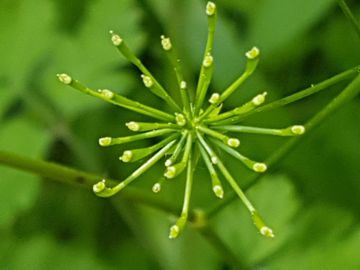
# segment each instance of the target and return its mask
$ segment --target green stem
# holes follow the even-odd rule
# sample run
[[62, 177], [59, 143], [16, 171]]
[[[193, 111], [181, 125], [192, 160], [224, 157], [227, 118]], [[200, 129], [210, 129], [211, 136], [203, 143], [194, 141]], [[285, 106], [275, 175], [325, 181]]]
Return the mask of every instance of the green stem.
[[315, 85], [309, 87], [296, 93], [263, 106], [257, 108], [247, 113], [214, 123], [210, 123], [213, 125], [223, 125], [232, 124], [236, 123], [249, 116], [255, 113], [257, 113], [272, 110], [302, 99], [308, 96], [312, 95], [325, 89], [335, 84], [352, 77], [360, 72], [360, 65], [336, 75], [326, 80]]
[[[208, 34], [207, 41], [202, 64], [199, 76], [199, 80], [197, 85], [195, 103], [195, 116], [197, 116], [201, 108], [211, 81], [214, 69], [213, 52], [214, 37], [216, 26], [217, 14], [216, 5], [213, 3], [208, 3], [207, 9], [208, 23]], [[208, 8], [211, 8], [211, 13], [208, 13]]]
[[129, 176], [126, 179], [119, 183], [115, 186], [111, 187], [107, 187], [105, 183], [105, 180], [103, 180], [94, 185], [93, 189], [96, 195], [100, 197], [110, 197], [114, 195], [125, 188], [128, 185], [148, 170], [160, 160], [168, 151], [173, 145], [176, 141], [177, 140], [173, 140], [173, 141], [169, 143], [144, 163]]
[[209, 172], [212, 182], [212, 189], [214, 193], [218, 198], [222, 199], [224, 195], [224, 193], [222, 185], [214, 167], [211, 160], [210, 159], [204, 148], [202, 147], [200, 143], [198, 143], [198, 147], [200, 150], [200, 152], [207, 168]]
[[[4, 165], [32, 173], [48, 179], [54, 180], [62, 183], [81, 186], [87, 189], [92, 189], [93, 185], [100, 181], [104, 177], [102, 176], [85, 172], [47, 161], [37, 160], [3, 151], [0, 151], [0, 164]], [[162, 210], [166, 212], [169, 212], [174, 214], [178, 212], [178, 207], [175, 206], [167, 202], [153, 196], [153, 194], [142, 191], [132, 187], [128, 187], [120, 196], [116, 197], [120, 199], [126, 199], [140, 202]], [[115, 184], [119, 182], [119, 180], [107, 179], [107, 182], [111, 184]]]
[[291, 126], [287, 128], [281, 129], [264, 128], [247, 126], [233, 125], [229, 125], [231, 126], [215, 126], [212, 128], [225, 131], [232, 132], [246, 133], [255, 134], [267, 135], [280, 136], [297, 136], [302, 134], [300, 134], [294, 133], [293, 129], [301, 126]]
[[175, 117], [172, 115], [151, 107], [143, 104], [139, 102], [131, 100], [127, 98], [117, 94], [109, 90], [104, 90], [96, 91], [87, 87], [82, 84], [77, 80], [72, 79], [69, 85], [75, 89], [80, 91], [84, 93], [101, 99], [105, 101], [124, 108], [155, 118], [166, 121], [174, 121]]
[[345, 1], [341, 0], [339, 1], [339, 5], [346, 17], [351, 23], [354, 28], [356, 32], [360, 39], [360, 25], [359, 23], [351, 11], [349, 7]]
[[109, 147], [107, 146], [122, 144], [136, 141], [160, 136], [170, 133], [177, 132], [177, 130], [175, 129], [159, 129], [157, 130], [150, 131], [136, 135], [121, 137], [114, 138], [108, 137], [104, 137], [99, 139], [99, 144], [104, 147]]
[[[323, 109], [310, 120], [308, 122], [305, 126], [307, 131], [306, 134], [309, 134], [313, 129], [319, 125], [328, 117], [343, 105], [350, 100], [356, 96], [360, 93], [360, 75], [358, 75], [339, 95], [335, 98]], [[300, 136], [291, 139], [268, 159], [266, 162], [270, 166], [280, 161], [301, 141], [304, 136]], [[208, 217], [212, 217], [226, 206], [236, 199], [236, 193], [231, 193], [222, 201], [216, 204], [207, 211], [206, 213]], [[263, 176], [257, 175], [253, 175], [247, 182], [243, 189], [246, 191], [258, 182]]]
[[[175, 111], [181, 111], [181, 109], [171, 97], [167, 92], [154, 77], [150, 72], [143, 64], [140, 59], [138, 59], [131, 49], [127, 46], [123, 40], [119, 43], [121, 44], [114, 43], [114, 44], [122, 55], [126, 58], [138, 68], [145, 76], [149, 77], [151, 81], [152, 81], [151, 86], [147, 86], [150, 90], [153, 93], [162, 99]], [[118, 37], [115, 33], [111, 33], [113, 38]]]
[[[184, 78], [183, 72], [182, 71], [181, 62], [177, 55], [177, 54], [171, 43], [170, 38], [166, 38], [163, 36], [161, 36], [162, 40], [162, 44], [164, 41], [168, 42], [168, 43], [163, 44], [163, 47], [173, 68], [175, 72], [182, 101], [183, 107], [184, 105], [184, 110], [185, 114], [189, 117], [191, 116], [191, 112], [190, 101], [187, 84]], [[169, 46], [167, 47], [166, 48], [166, 44]]]

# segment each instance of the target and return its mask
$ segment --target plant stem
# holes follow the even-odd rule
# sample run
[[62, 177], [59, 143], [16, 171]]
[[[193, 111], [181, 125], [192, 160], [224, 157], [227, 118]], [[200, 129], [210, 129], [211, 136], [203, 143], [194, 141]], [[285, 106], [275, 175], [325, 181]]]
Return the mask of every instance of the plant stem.
[[[100, 181], [103, 177], [98, 175], [89, 173], [46, 161], [40, 160], [36, 160], [26, 157], [3, 151], [0, 151], [0, 164], [1, 164], [32, 173], [36, 174], [40, 176], [67, 184], [82, 186], [90, 190], [94, 184]], [[178, 208], [167, 202], [156, 198], [153, 194], [142, 191], [132, 187], [127, 187], [118, 198], [140, 202], [145, 204], [173, 214], [178, 213]], [[112, 179], [107, 179], [107, 183], [116, 185], [120, 181]]]
[[[122, 55], [138, 68], [144, 75], [149, 77], [152, 82], [153, 85], [149, 86], [147, 86], [151, 92], [162, 99], [175, 111], [181, 111], [181, 109], [163, 87], [155, 78], [139, 59], [137, 57], [131, 49], [126, 45], [124, 41], [122, 41], [119, 45], [114, 44]], [[114, 36], [116, 34], [112, 33], [110, 33]]]
[[278, 108], [291, 103], [302, 99], [306, 97], [314, 94], [344, 80], [348, 79], [352, 77], [358, 73], [360, 73], [360, 66], [355, 67], [334, 76], [330, 78], [315, 85], [309, 87], [296, 93], [263, 106], [257, 108], [244, 114], [237, 116], [221, 121], [214, 123], [210, 123], [213, 125], [224, 125], [236, 123], [252, 114], [272, 110]]
[[344, 0], [340, 0], [339, 3], [339, 5], [346, 17], [350, 22], [354, 28], [356, 32], [360, 39], [360, 25], [359, 23], [351, 11], [349, 7], [345, 1]]
[[208, 34], [206, 46], [203, 58], [203, 62], [201, 68], [199, 76], [199, 80], [197, 85], [195, 102], [195, 115], [197, 116], [201, 108], [207, 92], [209, 85], [211, 81], [214, 69], [213, 52], [214, 36], [216, 27], [217, 13], [216, 7], [215, 7], [212, 14], [208, 14]]
[[[305, 134], [309, 134], [312, 130], [320, 124], [336, 110], [360, 93], [360, 75], [358, 75], [340, 94], [336, 97], [323, 109], [312, 118], [305, 126], [307, 131]], [[301, 141], [304, 136], [305, 135], [293, 138], [290, 140], [269, 158], [266, 162], [266, 164], [271, 165], [277, 163], [282, 159]], [[236, 194], [232, 192], [222, 201], [216, 204], [207, 211], [206, 214], [208, 218], [212, 217], [227, 205], [237, 198]], [[243, 190], [246, 191], [258, 182], [262, 177], [262, 175], [253, 175], [247, 182], [248, 184], [243, 187]]]

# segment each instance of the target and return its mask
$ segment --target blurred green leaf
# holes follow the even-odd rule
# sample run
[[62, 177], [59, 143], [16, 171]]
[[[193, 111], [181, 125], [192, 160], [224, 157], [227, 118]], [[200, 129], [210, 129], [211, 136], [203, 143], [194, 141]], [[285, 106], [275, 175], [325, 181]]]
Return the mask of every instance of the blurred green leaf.
[[325, 269], [329, 270], [342, 269], [358, 269], [359, 263], [357, 254], [360, 247], [360, 230], [353, 217], [349, 212], [344, 209], [338, 208], [331, 205], [321, 204], [315, 204], [307, 209], [303, 209], [302, 214], [297, 217], [293, 227], [294, 233], [291, 240], [283, 247], [281, 251], [265, 261], [267, 266], [266, 269], [282, 270], [289, 269]]
[[251, 265], [264, 258], [269, 254], [275, 252], [287, 241], [293, 230], [292, 218], [299, 209], [299, 201], [296, 195], [294, 188], [288, 178], [282, 175], [270, 175], [265, 177], [247, 193], [248, 196], [264, 219], [267, 225], [272, 228], [275, 234], [275, 238], [271, 239], [267, 239], [261, 236], [253, 224], [250, 216], [248, 212], [240, 201], [229, 206], [225, 209], [216, 217], [215, 224], [218, 232], [221, 232], [221, 236], [236, 253], [240, 259]]
[[291, 1], [273, 0], [262, 0], [259, 4], [254, 12], [249, 17], [250, 33], [249, 40], [259, 46], [265, 54], [269, 56], [276, 51], [283, 49], [290, 42], [299, 38], [310, 28], [321, 19], [321, 16], [323, 16], [335, 2], [335, 0], [321, 0], [317, 1], [309, 0], [295, 0]]
[[110, 40], [109, 30], [113, 30], [121, 35], [136, 53], [142, 48], [144, 40], [144, 35], [140, 27], [141, 17], [141, 12], [136, 8], [134, 0], [125, 0], [120, 2], [115, 0], [110, 1], [94, 1], [90, 3], [87, 8], [87, 14], [79, 27], [75, 36], [68, 33], [62, 33], [55, 37], [58, 41], [56, 46], [57, 50], [53, 52], [52, 57], [55, 59], [42, 76], [43, 84], [43, 90], [60, 109], [67, 115], [71, 117], [81, 111], [102, 104], [97, 100], [78, 93], [74, 90], [67, 87], [59, 83], [55, 76], [58, 73], [68, 73], [74, 78], [79, 80], [84, 84], [94, 89], [109, 89], [122, 94], [126, 94], [134, 85], [134, 79], [128, 71], [123, 67], [131, 64], [123, 58], [112, 44]]
[[33, 1], [19, 0], [14, 1], [6, 0], [0, 2], [0, 34], [1, 38], [0, 47], [1, 54], [0, 69], [0, 74], [7, 82], [7, 87], [5, 91], [18, 93], [20, 91], [24, 90], [29, 79], [29, 74], [32, 74], [47, 53], [50, 53], [51, 44], [52, 42], [51, 38], [53, 18], [54, 13], [52, 4], [48, 1], [44, 0], [35, 0]]

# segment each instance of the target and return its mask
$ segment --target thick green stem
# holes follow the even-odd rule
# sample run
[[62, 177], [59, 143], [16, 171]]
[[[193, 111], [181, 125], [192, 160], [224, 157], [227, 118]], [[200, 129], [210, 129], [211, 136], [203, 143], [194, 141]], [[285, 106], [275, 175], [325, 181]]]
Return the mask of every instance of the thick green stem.
[[315, 85], [313, 85], [292, 95], [286, 97], [275, 101], [266, 105], [257, 108], [244, 114], [227, 119], [222, 121], [211, 123], [213, 125], [222, 125], [233, 124], [238, 122], [250, 115], [261, 112], [272, 110], [302, 99], [308, 96], [312, 95], [329, 87], [342, 81], [350, 78], [354, 76], [360, 72], [360, 65], [336, 75], [326, 80]]
[[[100, 181], [104, 177], [102, 176], [85, 172], [47, 161], [37, 160], [3, 151], [0, 151], [0, 164], [4, 165], [32, 173], [48, 179], [54, 180], [62, 183], [81, 186], [87, 189], [91, 190], [94, 184]], [[179, 208], [167, 202], [155, 197], [150, 193], [142, 191], [132, 187], [129, 187], [119, 196], [117, 198], [137, 201], [164, 211], [176, 214]], [[115, 184], [119, 182], [119, 180], [107, 179], [108, 184]]]
[[[307, 131], [306, 134], [309, 134], [314, 128], [318, 126], [328, 117], [343, 105], [350, 100], [356, 96], [360, 93], [360, 75], [358, 75], [339, 95], [335, 98], [323, 109], [310, 120], [308, 122], [305, 126]], [[280, 161], [301, 141], [304, 136], [300, 136], [291, 139], [268, 159], [267, 158], [266, 164], [270, 165], [270, 166]], [[208, 217], [212, 217], [226, 206], [236, 199], [237, 195], [233, 192], [222, 201], [216, 204], [207, 211], [206, 213]], [[262, 177], [261, 175], [253, 175], [247, 182], [248, 184], [243, 187], [245, 191], [257, 183]]]

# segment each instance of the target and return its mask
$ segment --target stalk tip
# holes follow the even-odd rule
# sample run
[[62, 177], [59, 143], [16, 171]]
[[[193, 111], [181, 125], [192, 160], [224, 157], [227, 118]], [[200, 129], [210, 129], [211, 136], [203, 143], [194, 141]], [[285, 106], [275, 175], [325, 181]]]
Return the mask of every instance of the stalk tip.
[[68, 85], [72, 83], [72, 79], [68, 74], [62, 73], [63, 74], [58, 74], [56, 75], [59, 81], [64, 84]]
[[240, 141], [238, 139], [234, 138], [229, 138], [227, 141], [227, 145], [231, 147], [236, 148], [240, 145]]
[[262, 173], [266, 171], [267, 169], [267, 165], [264, 163], [255, 163], [252, 168], [254, 168], [252, 169], [256, 172]]
[[208, 16], [212, 16], [214, 15], [216, 11], [216, 7], [215, 3], [214, 3], [210, 1], [209, 1], [206, 6], [206, 13]]
[[167, 51], [171, 50], [172, 46], [172, 45], [171, 41], [169, 37], [165, 37], [164, 35], [161, 35], [161, 44], [164, 50]]
[[152, 188], [152, 191], [155, 193], [159, 193], [161, 190], [161, 184], [158, 182], [154, 184]]
[[103, 137], [99, 139], [99, 145], [105, 147], [110, 146], [112, 141], [112, 138], [110, 137]]
[[293, 134], [297, 135], [301, 135], [305, 133], [305, 127], [301, 125], [295, 125], [291, 127], [291, 130]]
[[251, 60], [256, 58], [260, 55], [260, 51], [257, 47], [253, 47], [252, 49], [247, 52], [245, 53], [247, 54], [245, 54], [248, 59]]
[[114, 31], [110, 30], [109, 32], [111, 35], [111, 40], [114, 46], [120, 46], [122, 44], [123, 40], [120, 36], [114, 33]]
[[171, 226], [169, 234], [169, 239], [172, 239], [177, 238], [180, 232], [180, 229], [178, 225], [174, 225], [172, 226]]

